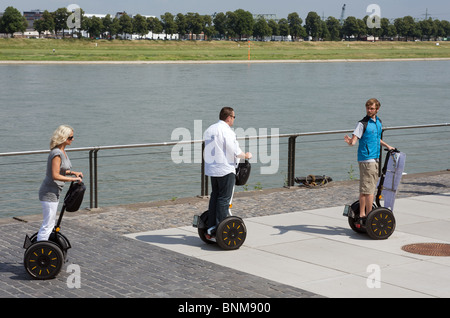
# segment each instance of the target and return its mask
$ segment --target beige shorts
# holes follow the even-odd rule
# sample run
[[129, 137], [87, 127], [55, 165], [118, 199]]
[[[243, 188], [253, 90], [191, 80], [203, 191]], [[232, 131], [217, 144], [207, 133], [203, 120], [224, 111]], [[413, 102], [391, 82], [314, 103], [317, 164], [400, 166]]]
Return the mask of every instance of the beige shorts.
[[378, 166], [379, 168], [378, 162], [359, 162], [360, 178], [360, 189], [359, 189], [361, 194], [374, 194], [377, 186], [378, 178]]

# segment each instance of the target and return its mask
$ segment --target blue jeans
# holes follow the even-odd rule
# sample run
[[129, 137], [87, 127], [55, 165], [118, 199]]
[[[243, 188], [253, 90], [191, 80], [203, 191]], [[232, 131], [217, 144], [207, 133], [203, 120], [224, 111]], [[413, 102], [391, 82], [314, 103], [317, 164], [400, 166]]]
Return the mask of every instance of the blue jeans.
[[231, 173], [222, 177], [211, 177], [211, 182], [212, 190], [209, 203], [208, 225], [207, 223], [208, 228], [218, 225], [220, 222], [228, 216], [229, 206], [232, 197], [235, 184], [235, 173]]

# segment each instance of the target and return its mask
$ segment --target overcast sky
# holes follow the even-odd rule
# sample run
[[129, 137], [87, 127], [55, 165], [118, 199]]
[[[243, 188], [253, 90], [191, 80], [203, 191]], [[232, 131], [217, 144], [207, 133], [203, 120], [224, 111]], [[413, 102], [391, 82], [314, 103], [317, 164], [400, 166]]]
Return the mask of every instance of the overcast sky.
[[332, 16], [338, 18], [340, 17], [343, 4], [346, 4], [345, 17], [352, 16], [362, 19], [365, 15], [369, 15], [373, 12], [366, 12], [369, 4], [377, 4], [381, 10], [381, 17], [392, 18], [403, 17], [409, 15], [415, 18], [424, 18], [428, 8], [428, 16], [437, 19], [450, 21], [450, 0], [444, 0], [351, 0], [257, 0], [5, 0], [0, 0], [0, 11], [4, 11], [5, 7], [12, 6], [22, 12], [35, 9], [54, 11], [58, 8], [66, 7], [72, 4], [78, 4], [86, 13], [99, 14], [114, 14], [119, 11], [125, 11], [130, 14], [154, 15], [158, 17], [168, 11], [175, 15], [179, 13], [196, 12], [200, 14], [211, 14], [218, 12], [234, 11], [238, 9], [243, 9], [255, 14], [276, 14], [278, 18], [286, 18], [289, 13], [297, 12], [304, 21], [308, 12], [313, 11], [324, 17]]

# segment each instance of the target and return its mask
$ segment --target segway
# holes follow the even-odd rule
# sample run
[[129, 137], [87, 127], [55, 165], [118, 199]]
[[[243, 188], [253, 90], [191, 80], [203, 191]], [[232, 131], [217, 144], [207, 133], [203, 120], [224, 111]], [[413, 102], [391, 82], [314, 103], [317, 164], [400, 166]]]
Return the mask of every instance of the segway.
[[[212, 244], [217, 243], [218, 246], [225, 250], [235, 250], [240, 248], [246, 239], [247, 231], [244, 221], [239, 217], [231, 215], [232, 200], [234, 193], [234, 187], [233, 192], [229, 205], [228, 216], [217, 225], [216, 230], [215, 237], [207, 234], [208, 226], [207, 228], [209, 213], [209, 211], [203, 212], [200, 216], [196, 215], [194, 216], [193, 227], [197, 228], [200, 239], [207, 244]], [[245, 162], [239, 164], [236, 170], [236, 185], [244, 185], [248, 179], [250, 174], [251, 166], [247, 159]]]
[[[370, 238], [377, 240], [386, 239], [391, 236], [395, 229], [396, 225], [396, 221], [393, 212], [395, 198], [404, 168], [406, 155], [396, 149], [388, 150], [377, 187], [377, 193], [375, 198], [375, 202], [372, 207], [372, 211], [367, 216], [365, 224], [361, 224], [361, 219], [359, 215], [360, 211], [360, 205], [359, 200], [350, 205], [345, 206], [343, 215], [348, 217], [348, 222], [353, 231], [360, 233], [367, 233]], [[381, 205], [380, 200], [384, 196], [384, 206]]]
[[35, 279], [41, 280], [45, 280], [53, 278], [59, 273], [63, 265], [67, 260], [67, 252], [71, 245], [69, 241], [60, 231], [61, 222], [65, 211], [70, 212], [76, 212], [81, 204], [86, 187], [83, 183], [72, 182], [70, 187], [66, 194], [62, 208], [57, 223], [52, 232], [48, 240], [44, 241], [37, 241], [37, 232], [30, 237], [26, 235], [23, 247], [26, 250], [24, 256], [24, 266], [29, 275]]

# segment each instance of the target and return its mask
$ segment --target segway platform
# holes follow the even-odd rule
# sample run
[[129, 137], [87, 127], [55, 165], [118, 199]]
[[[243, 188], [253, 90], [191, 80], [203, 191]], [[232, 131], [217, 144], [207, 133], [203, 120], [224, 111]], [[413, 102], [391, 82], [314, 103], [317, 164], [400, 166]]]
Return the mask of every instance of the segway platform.
[[69, 241], [60, 231], [61, 222], [65, 211], [70, 212], [76, 212], [81, 204], [86, 187], [83, 183], [76, 183], [72, 182], [70, 187], [64, 199], [64, 203], [59, 216], [58, 221], [48, 240], [44, 241], [37, 241], [37, 237], [38, 233], [33, 234], [30, 238], [27, 234], [22, 248], [26, 249], [24, 256], [24, 266], [29, 275], [35, 279], [44, 280], [54, 278], [60, 271], [63, 265], [67, 260], [67, 251], [71, 246]]
[[[370, 238], [379, 240], [386, 239], [391, 236], [395, 229], [396, 223], [393, 210], [395, 199], [405, 165], [406, 155], [396, 149], [388, 151], [379, 181], [377, 187], [377, 193], [375, 197], [375, 202], [373, 205], [372, 210], [367, 216], [365, 224], [361, 224], [359, 200], [350, 205], [345, 206], [343, 215], [347, 217], [350, 226], [355, 232], [368, 234]], [[383, 206], [381, 205], [380, 200], [384, 196]]]
[[210, 237], [207, 233], [207, 229], [208, 217], [209, 211], [205, 211], [199, 217], [198, 215], [194, 216], [193, 226], [197, 228], [200, 239], [204, 242], [208, 244], [212, 244], [217, 243], [222, 249], [227, 250], [232, 250], [239, 249], [242, 245], [246, 239], [247, 231], [245, 224], [241, 218], [234, 216], [229, 216], [223, 220], [219, 223], [216, 229], [215, 236]]

